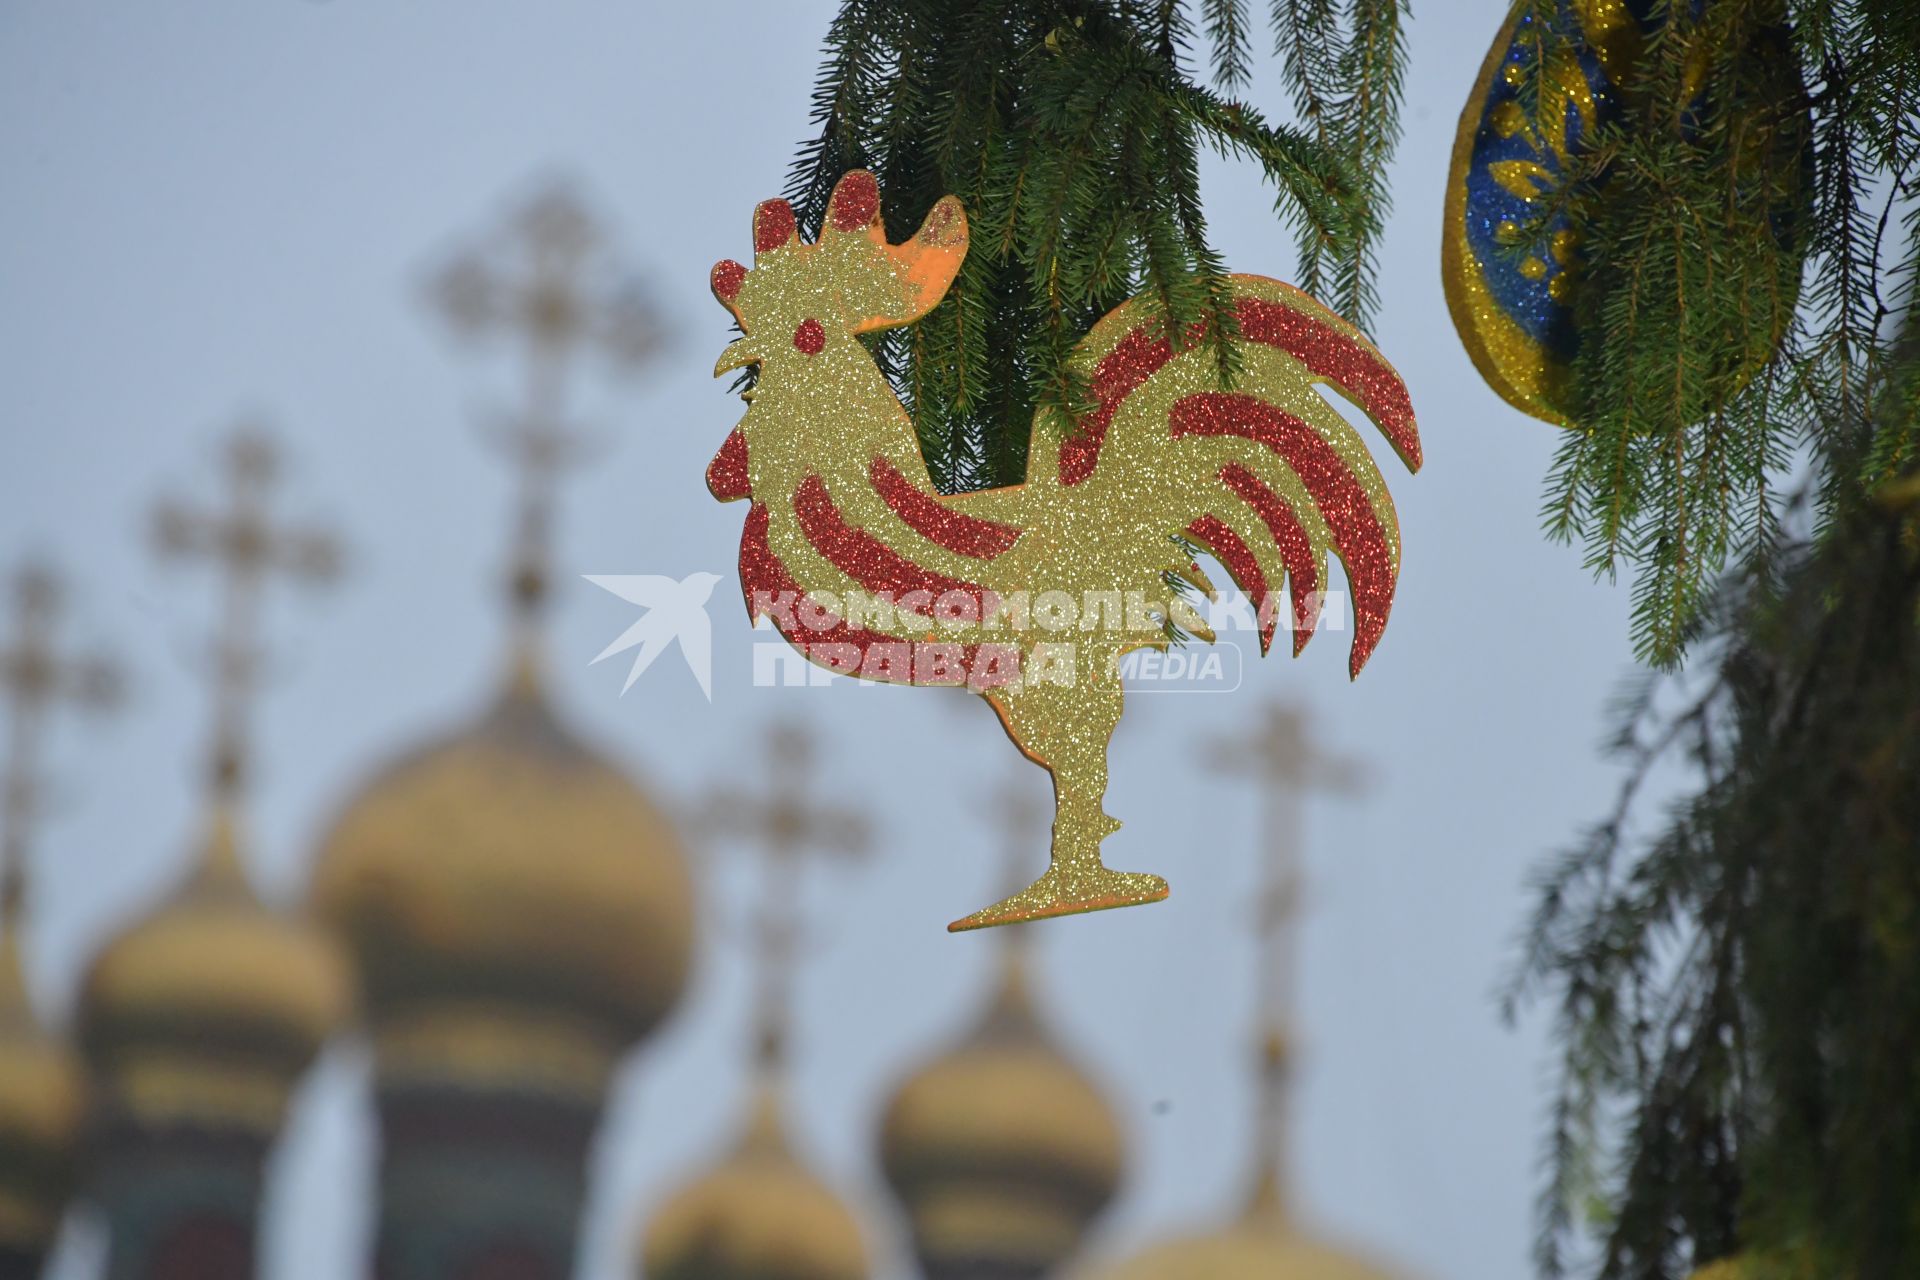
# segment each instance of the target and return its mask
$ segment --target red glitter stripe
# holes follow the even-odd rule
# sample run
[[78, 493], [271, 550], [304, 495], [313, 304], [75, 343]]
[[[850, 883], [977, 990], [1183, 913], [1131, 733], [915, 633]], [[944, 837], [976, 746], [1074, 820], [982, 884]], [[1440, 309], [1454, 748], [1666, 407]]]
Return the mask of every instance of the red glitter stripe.
[[[753, 603], [756, 593], [767, 599], [797, 601], [805, 594], [772, 551], [769, 541], [770, 514], [765, 504], [753, 503], [746, 520], [739, 555], [739, 574], [750, 621], [758, 616]], [[862, 628], [852, 627], [831, 611], [821, 610], [826, 625], [819, 629], [790, 626], [791, 614], [769, 613], [781, 634], [804, 653], [815, 643], [853, 644], [864, 656], [870, 645], [899, 643], [896, 639]]]
[[1220, 479], [1263, 520], [1275, 542], [1287, 571], [1293, 610], [1293, 652], [1297, 657], [1314, 634], [1318, 610], [1314, 595], [1318, 588], [1317, 566], [1310, 539], [1286, 502], [1251, 471], [1237, 463], [1230, 463], [1220, 471]]
[[992, 559], [1011, 548], [1023, 532], [1019, 528], [975, 517], [945, 505], [932, 495], [918, 488], [883, 456], [875, 456], [869, 470], [873, 486], [890, 507], [910, 528], [946, 550], [982, 560]]
[[1198, 392], [1175, 403], [1170, 414], [1171, 435], [1235, 435], [1257, 441], [1287, 461], [1302, 480], [1332, 532], [1352, 590], [1356, 632], [1350, 659], [1350, 673], [1358, 675], [1384, 631], [1394, 589], [1394, 572], [1386, 536], [1367, 493], [1330, 445], [1306, 423], [1253, 396]]
[[905, 595], [925, 591], [933, 600], [949, 592], [959, 592], [972, 596], [977, 618], [984, 619], [998, 610], [1000, 600], [992, 590], [925, 569], [898, 554], [872, 535], [845, 523], [819, 475], [809, 475], [796, 492], [792, 503], [804, 534], [826, 559], [870, 592], [892, 594], [897, 608]]
[[1194, 521], [1187, 527], [1187, 535], [1205, 546], [1227, 569], [1242, 592], [1252, 600], [1262, 621], [1260, 631], [1260, 647], [1263, 654], [1270, 649], [1277, 619], [1268, 612], [1266, 604], [1269, 593], [1265, 577], [1253, 552], [1230, 526], [1209, 512]]
[[[1236, 306], [1241, 339], [1286, 350], [1315, 374], [1352, 392], [1411, 468], [1417, 471], [1424, 460], [1408, 392], [1398, 375], [1363, 343], [1305, 311], [1256, 298], [1240, 298]], [[1091, 389], [1097, 404], [1062, 446], [1057, 467], [1061, 484], [1078, 485], [1093, 474], [1107, 429], [1124, 399], [1173, 358], [1174, 352], [1167, 340], [1153, 338], [1145, 326], [1131, 330], [1095, 368]]]
[[721, 448], [710, 462], [706, 472], [706, 481], [710, 490], [717, 499], [724, 502], [751, 496], [748, 468], [748, 449], [742, 430], [736, 427], [725, 440]]
[[1145, 326], [1131, 330], [1095, 368], [1090, 388], [1098, 406], [1077, 424], [1074, 432], [1061, 446], [1057, 467], [1061, 485], [1078, 485], [1093, 474], [1107, 429], [1122, 400], [1174, 357], [1170, 344], [1163, 338], [1152, 338]]
[[1397, 374], [1365, 345], [1306, 312], [1283, 304], [1243, 297], [1236, 306], [1240, 333], [1243, 339], [1283, 349], [1301, 361], [1315, 376], [1328, 379], [1354, 394], [1367, 414], [1377, 423], [1411, 469], [1418, 470], [1422, 463], [1422, 450], [1407, 389]]
[[[892, 680], [867, 663], [869, 651], [875, 645], [901, 647], [912, 641], [853, 626], [832, 611], [820, 607], [820, 627], [794, 625], [790, 607], [805, 595], [769, 546], [770, 513], [764, 504], [754, 503], [750, 509], [744, 528], [739, 558], [739, 574], [750, 619], [757, 616], [753, 603], [756, 593], [769, 600], [790, 602], [788, 609], [767, 611], [781, 635], [812, 661], [836, 671], [844, 668], [822, 660], [813, 652], [816, 645], [852, 646], [860, 653], [860, 678], [907, 684], [914, 684], [919, 665], [909, 660], [905, 680]], [[979, 666], [980, 651], [985, 645], [964, 645], [956, 679], [948, 683], [972, 685], [977, 677], [981, 688], [994, 688], [1015, 676], [995, 675], [992, 668]], [[1005, 654], [1012, 646], [997, 646]], [[1017, 677], [1018, 657], [1013, 660]]]

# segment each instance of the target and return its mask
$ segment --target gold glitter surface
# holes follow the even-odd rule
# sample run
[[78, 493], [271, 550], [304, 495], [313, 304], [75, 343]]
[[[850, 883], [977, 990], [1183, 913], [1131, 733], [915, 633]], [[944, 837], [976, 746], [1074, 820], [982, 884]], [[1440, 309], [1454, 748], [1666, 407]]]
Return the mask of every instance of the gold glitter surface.
[[1573, 159], [1567, 143], [1567, 108], [1572, 107], [1577, 111], [1584, 135], [1590, 136], [1597, 123], [1598, 107], [1591, 87], [1575, 53], [1571, 49], [1559, 48], [1548, 57], [1541, 87], [1542, 97], [1539, 107], [1542, 128], [1546, 140], [1563, 168]]
[[1550, 190], [1554, 179], [1552, 171], [1536, 161], [1511, 160], [1494, 162], [1487, 167], [1497, 183], [1521, 199], [1531, 201], [1543, 191]]
[[[801, 243], [783, 201], [756, 210], [754, 269], [720, 263], [712, 284], [746, 332], [720, 359], [715, 375], [752, 364], [760, 370], [745, 416], [708, 472], [718, 498], [752, 498], [739, 563], [750, 614], [767, 616], [811, 660], [840, 673], [904, 683], [962, 685], [986, 698], [1021, 751], [1053, 774], [1056, 804], [1051, 867], [1034, 885], [949, 927], [963, 929], [1153, 902], [1168, 894], [1160, 876], [1113, 871], [1101, 861], [1100, 843], [1120, 825], [1104, 811], [1108, 744], [1123, 708], [1118, 659], [1132, 650], [1166, 646], [1162, 620], [1182, 615], [1164, 577], [1191, 571], [1177, 535], [1203, 545], [1259, 608], [1263, 650], [1282, 616], [1293, 621], [1296, 652], [1313, 631], [1330, 553], [1342, 561], [1354, 610], [1350, 671], [1357, 675], [1385, 628], [1399, 566], [1399, 529], [1385, 483], [1360, 436], [1315, 390], [1322, 383], [1344, 395], [1384, 432], [1411, 470], [1421, 463], [1418, 435], [1403, 383], [1355, 328], [1288, 284], [1249, 275], [1229, 278], [1239, 313], [1241, 374], [1223, 387], [1213, 353], [1191, 333], [1170, 344], [1140, 299], [1104, 317], [1074, 353], [1099, 406], [1082, 421], [1036, 420], [1025, 483], [969, 495], [935, 494], [910, 420], [855, 334], [917, 319], [940, 299], [966, 252], [966, 216], [951, 196], [937, 204], [920, 232], [899, 247], [886, 244], [872, 175], [853, 170], [836, 187], [819, 244]], [[1283, 584], [1293, 607], [1280, 613]]]

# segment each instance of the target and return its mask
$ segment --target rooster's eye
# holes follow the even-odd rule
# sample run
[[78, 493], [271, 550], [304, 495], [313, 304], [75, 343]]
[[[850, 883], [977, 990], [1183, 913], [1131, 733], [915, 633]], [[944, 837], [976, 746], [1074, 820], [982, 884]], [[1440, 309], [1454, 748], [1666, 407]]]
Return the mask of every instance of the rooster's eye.
[[817, 319], [808, 318], [799, 325], [794, 334], [793, 343], [798, 350], [807, 355], [817, 355], [824, 349], [826, 338], [824, 328]]

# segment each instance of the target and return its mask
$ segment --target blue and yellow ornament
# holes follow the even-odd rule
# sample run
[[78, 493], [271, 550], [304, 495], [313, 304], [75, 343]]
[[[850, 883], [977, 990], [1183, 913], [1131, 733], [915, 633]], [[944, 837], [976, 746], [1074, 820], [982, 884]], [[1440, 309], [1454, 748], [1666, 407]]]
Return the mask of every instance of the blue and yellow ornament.
[[[1442, 276], [1455, 327], [1480, 373], [1503, 398], [1529, 415], [1568, 426], [1568, 387], [1578, 336], [1572, 303], [1579, 285], [1581, 261], [1576, 232], [1563, 210], [1535, 237], [1522, 230], [1537, 222], [1540, 199], [1556, 194], [1580, 157], [1624, 110], [1624, 89], [1664, 6], [1655, 0], [1554, 0], [1539, 21], [1522, 7], [1502, 26], [1460, 119], [1448, 177]], [[1523, 87], [1537, 74], [1536, 110], [1524, 106]]]

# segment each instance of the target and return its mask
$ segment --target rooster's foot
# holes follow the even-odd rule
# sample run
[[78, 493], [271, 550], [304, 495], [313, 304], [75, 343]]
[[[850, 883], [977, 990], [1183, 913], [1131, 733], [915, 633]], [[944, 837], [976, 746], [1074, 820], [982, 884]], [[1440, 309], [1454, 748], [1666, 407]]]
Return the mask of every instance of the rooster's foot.
[[1074, 914], [1147, 904], [1164, 900], [1169, 892], [1166, 880], [1154, 874], [1115, 872], [1096, 862], [1089, 865], [1053, 864], [1041, 878], [1020, 892], [949, 925], [949, 931], [957, 932]]

